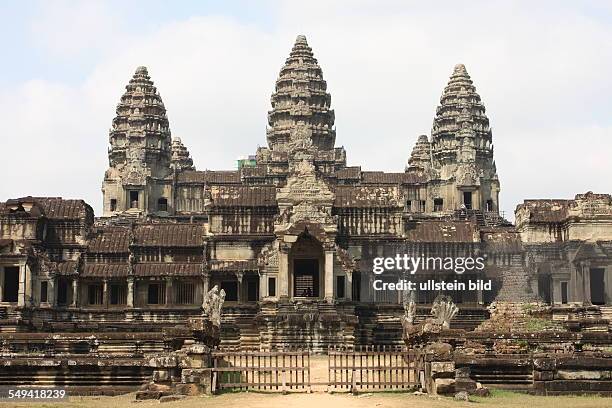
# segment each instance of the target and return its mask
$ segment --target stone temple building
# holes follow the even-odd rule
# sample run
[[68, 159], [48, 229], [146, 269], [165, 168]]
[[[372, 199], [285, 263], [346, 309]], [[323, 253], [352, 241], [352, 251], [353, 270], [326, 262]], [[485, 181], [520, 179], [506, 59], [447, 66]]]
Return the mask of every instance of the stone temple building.
[[[110, 133], [109, 166], [102, 181], [103, 213], [98, 219], [85, 201], [50, 197], [15, 198], [0, 203], [0, 330], [8, 331], [135, 330], [176, 325], [202, 312], [203, 295], [216, 284], [226, 292], [222, 329], [222, 344], [256, 348], [306, 344], [315, 349], [341, 344], [397, 344], [401, 338], [402, 292], [373, 290], [373, 279], [395, 282], [404, 273], [396, 270], [378, 277], [371, 272], [374, 258], [405, 254], [435, 257], [485, 257], [486, 268], [458, 275], [447, 270], [428, 270], [418, 274], [416, 279], [491, 279], [492, 289], [449, 293], [462, 310], [452, 324], [471, 329], [488, 317], [487, 305], [496, 300], [549, 302], [562, 309], [577, 304], [602, 305], [603, 314], [612, 303], [612, 197], [608, 194], [579, 194], [572, 200], [527, 200], [516, 209], [516, 226], [499, 214], [500, 183], [494, 158], [492, 134], [485, 107], [464, 65], [455, 66], [435, 113], [431, 134], [418, 136], [404, 172], [388, 173], [347, 166], [345, 149], [335, 145], [334, 113], [322, 70], [304, 36], [299, 35], [278, 77], [268, 113], [267, 146], [257, 149], [255, 161], [229, 171], [200, 171], [195, 168], [189, 152], [180, 139], [172, 137], [163, 101], [146, 68], [138, 67], [119, 102]], [[424, 316], [437, 292], [418, 292], [419, 316]]]

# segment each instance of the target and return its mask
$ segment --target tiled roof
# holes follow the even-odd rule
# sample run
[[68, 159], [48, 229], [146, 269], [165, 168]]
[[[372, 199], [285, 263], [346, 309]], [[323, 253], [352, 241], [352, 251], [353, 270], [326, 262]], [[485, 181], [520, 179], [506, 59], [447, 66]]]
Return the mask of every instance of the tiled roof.
[[62, 262], [58, 262], [57, 265], [57, 270], [60, 275], [68, 275], [76, 273], [77, 263], [76, 261], [64, 261]]
[[[0, 203], [0, 213], [6, 211], [7, 207], [22, 203], [33, 203], [35, 208], [38, 208], [41, 213], [49, 219], [74, 220], [84, 219], [93, 222], [93, 210], [84, 200], [74, 199], [64, 199], [60, 197], [33, 197], [30, 196], [16, 199], [10, 199], [5, 203]], [[34, 212], [36, 217], [42, 214]]]
[[209, 264], [211, 271], [230, 271], [253, 270], [257, 270], [258, 268], [257, 260], [211, 260]]
[[134, 228], [135, 241], [135, 245], [143, 246], [180, 247], [198, 247], [203, 246], [204, 228], [203, 224], [139, 224]]
[[376, 171], [367, 171], [361, 173], [362, 177], [362, 183], [367, 184], [413, 184], [422, 183], [426, 182], [426, 177], [422, 175], [415, 174], [409, 173], [388, 173]]
[[272, 186], [220, 186], [211, 189], [212, 200], [214, 206], [222, 207], [230, 207], [234, 206], [245, 207], [276, 207], [276, 188]]
[[178, 178], [178, 183], [197, 183], [220, 184], [239, 184], [241, 181], [239, 171], [211, 171], [207, 170], [205, 171], [187, 171], [179, 173]]
[[398, 206], [398, 194], [397, 187], [391, 186], [337, 186], [334, 205], [336, 207], [359, 207], [363, 208], [378, 207], [394, 207]]
[[425, 222], [419, 222], [407, 223], [405, 229], [406, 240], [413, 242], [426, 242], [430, 243], [443, 242], [478, 242], [479, 238], [476, 232], [476, 225], [470, 222], [452, 221], [433, 221], [429, 220]]
[[134, 274], [137, 276], [198, 276], [202, 274], [201, 263], [142, 263], [134, 265]]
[[129, 249], [130, 230], [129, 227], [118, 227], [115, 226], [111, 227], [104, 227], [95, 232], [95, 236], [89, 241], [88, 252], [99, 253], [127, 253]]
[[340, 170], [335, 173], [337, 179], [360, 179], [361, 175], [361, 167], [357, 166], [353, 166], [355, 167], [346, 167]]
[[114, 263], [116, 264], [104, 263], [99, 264], [93, 263], [88, 263], [84, 265], [84, 269], [81, 275], [83, 277], [128, 277], [129, 265], [126, 263]]

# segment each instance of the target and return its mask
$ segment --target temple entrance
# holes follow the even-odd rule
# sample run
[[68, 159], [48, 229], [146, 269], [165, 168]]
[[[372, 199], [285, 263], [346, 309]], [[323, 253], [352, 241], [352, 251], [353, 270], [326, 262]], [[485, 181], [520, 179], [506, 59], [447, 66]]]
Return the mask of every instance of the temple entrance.
[[463, 192], [463, 204], [464, 204], [466, 209], [472, 209], [472, 192]]
[[294, 259], [294, 296], [299, 297], [319, 297], [319, 259]]
[[290, 282], [289, 280], [290, 296], [294, 297], [309, 298], [318, 298], [322, 296], [324, 291], [324, 257], [323, 248], [320, 242], [306, 231], [299, 236], [297, 240], [292, 246], [289, 256]]
[[591, 303], [594, 305], [605, 305], [605, 295], [604, 272], [604, 268], [590, 268], [590, 283]]
[[2, 301], [7, 302], [18, 302], [19, 278], [19, 267], [4, 267], [4, 278], [2, 290]]

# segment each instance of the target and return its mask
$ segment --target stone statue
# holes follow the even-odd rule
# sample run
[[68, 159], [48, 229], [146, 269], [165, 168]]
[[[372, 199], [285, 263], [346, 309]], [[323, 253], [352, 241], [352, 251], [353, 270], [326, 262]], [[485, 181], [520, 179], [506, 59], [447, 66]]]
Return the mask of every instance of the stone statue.
[[433, 321], [441, 325], [443, 329], [449, 329], [451, 320], [455, 317], [459, 310], [459, 308], [457, 307], [449, 296], [439, 296], [435, 299], [431, 311], [432, 316], [433, 314]]
[[204, 312], [208, 317], [214, 326], [220, 327], [221, 319], [221, 314], [222, 308], [226, 294], [222, 288], [220, 291], [218, 285], [216, 285], [204, 296], [203, 305]]
[[402, 302], [404, 310], [403, 323], [408, 324], [413, 324], [416, 316], [416, 309], [415, 292], [406, 290], [403, 293], [403, 300]]

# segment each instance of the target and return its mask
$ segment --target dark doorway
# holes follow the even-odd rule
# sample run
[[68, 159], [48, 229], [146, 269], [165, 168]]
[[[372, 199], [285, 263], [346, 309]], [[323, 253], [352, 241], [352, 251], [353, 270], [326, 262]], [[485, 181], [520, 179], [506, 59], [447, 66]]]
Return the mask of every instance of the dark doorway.
[[336, 288], [337, 298], [341, 298], [339, 299], [345, 298], [345, 284], [346, 286], [345, 276], [337, 276], [336, 279]]
[[131, 208], [138, 208], [139, 206], [139, 192], [137, 191], [131, 190], [133, 191], [129, 191], [130, 207]]
[[563, 304], [567, 304], [568, 302], [568, 282], [561, 282], [561, 303]]
[[316, 259], [296, 259], [294, 262], [294, 296], [299, 297], [319, 297], [319, 261]]
[[361, 276], [359, 272], [353, 272], [352, 277], [352, 300], [355, 301], [360, 301], [361, 299]]
[[221, 283], [221, 289], [224, 290], [226, 294], [225, 299], [227, 301], [238, 301], [238, 282], [236, 281], [225, 281]]
[[541, 299], [545, 302], [551, 304], [551, 279], [550, 275], [547, 274], [543, 275], [538, 275], [538, 293]]
[[2, 299], [5, 302], [18, 302], [19, 277], [19, 267], [4, 267], [4, 277]]
[[472, 192], [463, 192], [463, 204], [465, 205], [466, 209], [472, 209]]
[[605, 295], [604, 272], [604, 268], [590, 268], [590, 285], [591, 299], [591, 303], [595, 305], [605, 305]]
[[68, 301], [68, 283], [66, 279], [60, 278], [58, 281], [58, 286], [57, 301], [58, 305], [62, 305], [63, 306], [67, 305]]
[[247, 281], [247, 301], [252, 302], [254, 302], [258, 300], [259, 294], [258, 295], [259, 289], [259, 281], [254, 279], [250, 279], [248, 280]]

